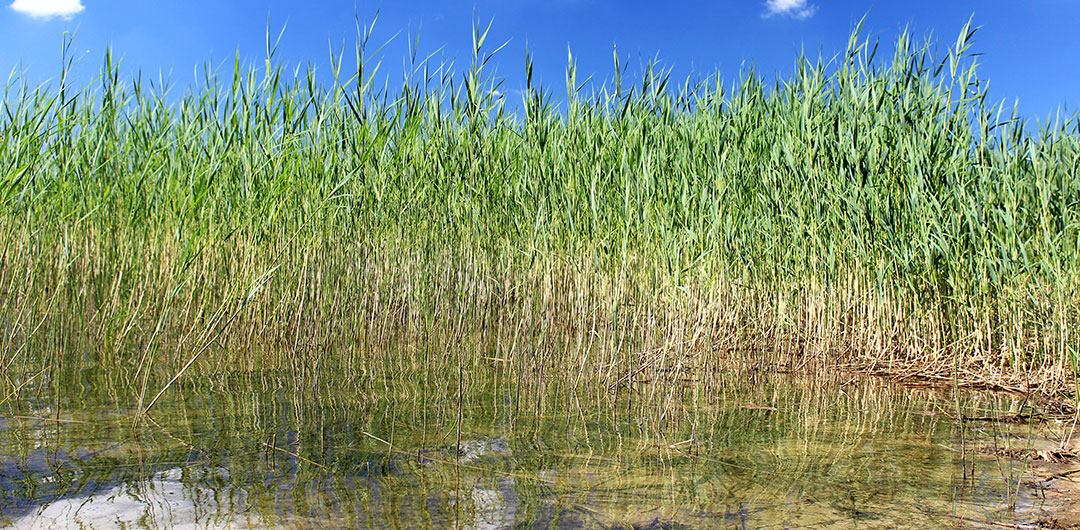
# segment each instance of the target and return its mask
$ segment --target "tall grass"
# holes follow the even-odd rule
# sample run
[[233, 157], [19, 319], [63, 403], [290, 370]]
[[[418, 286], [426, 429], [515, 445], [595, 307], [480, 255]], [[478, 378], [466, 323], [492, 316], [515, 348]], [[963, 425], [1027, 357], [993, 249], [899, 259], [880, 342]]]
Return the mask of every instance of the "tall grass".
[[[146, 406], [167, 381], [189, 369], [342, 369], [378, 381], [410, 374], [461, 386], [478, 369], [553, 385], [595, 384], [598, 393], [643, 381], [719, 381], [715, 374], [735, 358], [801, 367], [840, 364], [870, 370], [1057, 393], [1075, 381], [1080, 275], [1080, 123], [1075, 115], [1036, 128], [989, 97], [971, 49], [975, 29], [968, 24], [945, 49], [901, 33], [891, 59], [878, 58], [879, 45], [854, 30], [845, 52], [830, 60], [797, 57], [793, 71], [771, 83], [750, 69], [732, 84], [716, 76], [679, 82], [654, 64], [632, 81], [616, 53], [613, 78], [585, 89], [569, 56], [565, 94], [538, 85], [528, 55], [521, 104], [508, 106], [490, 69], [486, 29], [474, 28], [472, 61], [463, 73], [413, 57], [400, 86], [379, 85], [365, 27], [356, 50], [357, 72], [342, 72], [343, 57], [332, 58], [333, 84], [320, 85], [312, 68], [291, 71], [277, 61], [269, 38], [265, 66], [235, 65], [227, 76], [205, 67], [202, 82], [171, 99], [162, 83], [126, 76], [107, 52], [99, 79], [84, 88], [70, 85], [64, 72], [53, 86], [29, 86], [13, 77], [6, 86], [0, 117], [0, 312], [4, 317], [0, 363], [56, 372], [94, 365], [125, 369]], [[11, 393], [35, 371], [5, 381]], [[676, 391], [658, 384], [650, 390], [658, 400]]]

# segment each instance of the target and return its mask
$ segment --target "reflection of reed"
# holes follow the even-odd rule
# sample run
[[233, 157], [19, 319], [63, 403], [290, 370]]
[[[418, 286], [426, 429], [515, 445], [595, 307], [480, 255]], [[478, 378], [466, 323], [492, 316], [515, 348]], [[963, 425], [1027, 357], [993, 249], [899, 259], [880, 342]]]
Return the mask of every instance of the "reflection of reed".
[[[269, 523], [335, 521], [338, 525], [436, 528], [485, 520], [499, 525], [557, 523], [600, 527], [675, 524], [723, 528], [742, 521], [749, 526], [795, 523], [842, 527], [857, 520], [860, 526], [941, 525], [939, 513], [962, 514], [979, 520], [994, 519], [993, 508], [1008, 493], [992, 460], [976, 460], [977, 488], [965, 486], [952, 445], [953, 424], [930, 412], [952, 405], [949, 394], [929, 390], [908, 390], [871, 379], [851, 382], [849, 377], [770, 375], [758, 372], [725, 376], [727, 384], [713, 392], [689, 392], [676, 400], [626, 392], [592, 401], [590, 391], [546, 386], [540, 400], [534, 399], [535, 382], [523, 382], [521, 402], [514, 402], [517, 383], [498, 378], [471, 381], [463, 398], [461, 432], [468, 455], [456, 454], [457, 385], [429, 388], [422, 399], [414, 382], [388, 380], [379, 401], [353, 393], [349, 375], [324, 372], [304, 391], [291, 390], [295, 373], [263, 371], [195, 379], [158, 405], [153, 419], [132, 430], [129, 422], [94, 420], [115, 398], [103, 393], [62, 417], [66, 422], [21, 421], [0, 432], [0, 445], [24, 451], [2, 457], [25, 463], [39, 460], [18, 478], [27, 486], [11, 489], [21, 504], [105, 492], [116, 484], [140, 484], [177, 465], [222, 469], [220, 474], [193, 473], [176, 478], [194, 492], [212, 492]], [[69, 448], [96, 446], [103, 450], [78, 455]], [[7, 504], [2, 516], [19, 513]]]
[[[163, 528], [217, 530], [272, 528], [256, 514], [246, 513], [244, 491], [220, 485], [223, 471], [210, 468], [173, 469], [156, 473], [145, 481], [127, 482], [109, 487], [103, 487], [91, 493], [57, 499], [24, 515], [7, 521], [8, 527], [19, 530], [44, 530], [58, 528], [120, 529], [133, 528]], [[218, 487], [207, 486], [217, 483]]]

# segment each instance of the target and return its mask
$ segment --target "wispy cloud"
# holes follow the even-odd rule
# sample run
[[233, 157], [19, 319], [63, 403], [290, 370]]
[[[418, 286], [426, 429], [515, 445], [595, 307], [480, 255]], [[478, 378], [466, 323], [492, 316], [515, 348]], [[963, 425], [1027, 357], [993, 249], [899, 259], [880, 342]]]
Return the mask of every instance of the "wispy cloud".
[[808, 0], [766, 0], [765, 4], [766, 12], [762, 15], [767, 18], [778, 15], [792, 17], [798, 19], [805, 19], [813, 16], [817, 9], [816, 5], [808, 3]]
[[84, 8], [80, 0], [14, 0], [10, 6], [11, 9], [35, 18], [49, 18], [58, 16], [67, 18], [82, 11]]

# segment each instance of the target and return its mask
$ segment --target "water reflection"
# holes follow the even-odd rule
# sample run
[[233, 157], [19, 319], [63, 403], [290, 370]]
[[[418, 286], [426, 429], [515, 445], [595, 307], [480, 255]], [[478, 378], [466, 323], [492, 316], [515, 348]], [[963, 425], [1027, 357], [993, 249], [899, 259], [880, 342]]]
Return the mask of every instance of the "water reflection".
[[511, 528], [866, 528], [983, 526], [1022, 520], [1035, 499], [1012, 493], [1021, 473], [1012, 463], [970, 453], [971, 439], [961, 441], [957, 425], [945, 417], [955, 398], [940, 392], [905, 389], [870, 380], [852, 384], [779, 375], [733, 376], [723, 390], [708, 396], [694, 393], [647, 401], [644, 391], [610, 395], [582, 395], [539, 388], [510, 389], [504, 380], [473, 384], [460, 400], [426, 394], [408, 382], [392, 383], [374, 398], [342, 389], [350, 386], [331, 381], [296, 391], [281, 374], [261, 373], [244, 376], [195, 378], [160, 402], [149, 419], [136, 423], [115, 396], [89, 395], [80, 405], [24, 401], [13, 406], [0, 433], [0, 524], [21, 528], [466, 528], [476, 530]]
[[11, 527], [19, 529], [86, 528], [142, 528], [208, 529], [223, 530], [237, 528], [269, 528], [258, 515], [248, 511], [243, 491], [227, 487], [219, 489], [198, 485], [220, 483], [225, 470], [209, 468], [174, 468], [154, 474], [149, 480], [116, 485], [90, 495], [61, 498], [11, 522]]

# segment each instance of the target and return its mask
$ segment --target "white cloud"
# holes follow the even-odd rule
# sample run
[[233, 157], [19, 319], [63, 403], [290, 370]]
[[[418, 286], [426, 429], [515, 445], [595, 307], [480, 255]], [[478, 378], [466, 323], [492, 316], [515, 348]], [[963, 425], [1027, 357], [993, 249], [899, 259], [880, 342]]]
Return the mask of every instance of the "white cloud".
[[77, 13], [81, 12], [84, 8], [80, 0], [14, 0], [9, 7], [12, 9], [35, 18], [50, 18], [54, 16], [69, 17]]
[[767, 18], [776, 15], [789, 16], [798, 19], [803, 19], [808, 18], [816, 12], [817, 6], [813, 4], [809, 4], [806, 0], [765, 0], [766, 11], [763, 16]]

